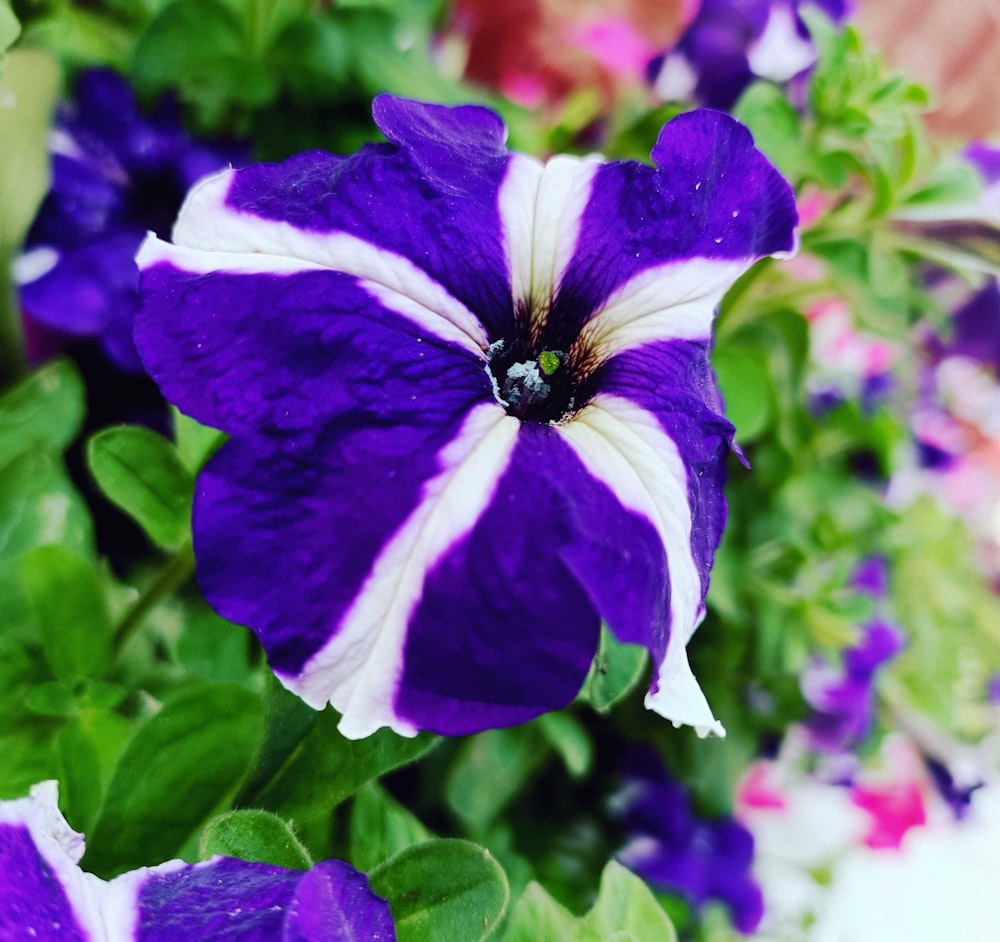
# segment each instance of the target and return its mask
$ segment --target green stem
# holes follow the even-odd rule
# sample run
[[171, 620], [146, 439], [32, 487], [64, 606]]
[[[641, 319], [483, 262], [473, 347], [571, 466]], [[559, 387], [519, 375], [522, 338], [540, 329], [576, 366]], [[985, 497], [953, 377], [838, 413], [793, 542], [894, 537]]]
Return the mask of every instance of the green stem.
[[192, 546], [187, 542], [169, 562], [125, 614], [115, 629], [113, 640], [113, 647], [116, 652], [121, 650], [149, 613], [163, 600], [171, 595], [185, 583], [193, 573], [195, 568], [195, 561]]
[[26, 350], [19, 307], [10, 273], [10, 260], [4, 252], [0, 251], [0, 388], [7, 388], [27, 373]]

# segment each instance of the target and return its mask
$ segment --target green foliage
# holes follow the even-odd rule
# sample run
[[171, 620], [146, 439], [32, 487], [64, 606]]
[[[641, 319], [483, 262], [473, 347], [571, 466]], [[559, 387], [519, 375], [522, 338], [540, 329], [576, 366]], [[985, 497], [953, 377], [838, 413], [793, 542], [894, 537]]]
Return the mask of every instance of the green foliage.
[[437, 738], [425, 733], [412, 738], [401, 737], [385, 728], [362, 740], [348, 740], [336, 729], [339, 717], [331, 707], [322, 712], [269, 782], [254, 797], [255, 802], [296, 823], [323, 815], [356, 792], [363, 784], [420, 758], [438, 742]]
[[369, 876], [372, 890], [390, 901], [398, 942], [475, 942], [492, 936], [509, 903], [509, 886], [503, 870], [486, 850], [471, 843], [459, 840], [430, 840], [405, 849], [371, 872]]
[[147, 429], [134, 426], [120, 426], [103, 430], [89, 441], [87, 456], [90, 470], [104, 494], [137, 522], [156, 545], [169, 550], [177, 550], [190, 539], [190, 517], [194, 480], [174, 446], [161, 436]]
[[351, 858], [355, 866], [364, 871], [372, 870], [393, 856], [411, 846], [431, 839], [432, 835], [417, 818], [378, 784], [371, 782], [359, 789], [354, 799], [350, 823]]
[[22, 588], [36, 619], [46, 657], [56, 677], [70, 686], [81, 678], [102, 678], [110, 663], [113, 627], [102, 585], [91, 562], [68, 548], [57, 545], [39, 547], [22, 557], [19, 564]]
[[110, 876], [135, 867], [158, 863], [179, 855], [206, 819], [235, 788], [245, 772], [260, 732], [259, 698], [237, 685], [198, 683], [178, 691], [137, 730], [118, 761], [87, 848], [85, 867], [101, 876]]
[[216, 855], [269, 864], [295, 870], [308, 870], [313, 862], [308, 852], [285, 821], [269, 812], [258, 810], [240, 810], [219, 815], [206, 825], [199, 846], [199, 857], [204, 860]]
[[580, 694], [580, 699], [588, 703], [600, 714], [607, 714], [614, 705], [624, 699], [639, 685], [645, 674], [648, 662], [648, 654], [645, 648], [638, 645], [626, 645], [617, 641], [606, 625], [602, 624], [600, 640], [598, 650]]
[[602, 874], [599, 895], [593, 907], [584, 917], [577, 918], [557, 902], [537, 883], [531, 883], [512, 911], [504, 936], [504, 942], [533, 942], [544, 939], [574, 942], [676, 942], [677, 935], [668, 917], [644, 882], [615, 861], [610, 861]]

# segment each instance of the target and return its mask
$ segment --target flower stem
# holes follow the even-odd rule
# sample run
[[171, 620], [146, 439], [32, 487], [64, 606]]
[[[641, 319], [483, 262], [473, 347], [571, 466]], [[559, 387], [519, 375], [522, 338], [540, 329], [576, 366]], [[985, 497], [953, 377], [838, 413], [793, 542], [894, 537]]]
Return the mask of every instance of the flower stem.
[[10, 261], [5, 252], [0, 251], [0, 388], [5, 388], [27, 373], [26, 351], [20, 314], [10, 274]]
[[195, 561], [192, 545], [188, 541], [164, 567], [153, 581], [128, 610], [116, 627], [113, 638], [113, 650], [119, 652], [146, 617], [162, 600], [168, 597], [185, 583], [195, 571]]

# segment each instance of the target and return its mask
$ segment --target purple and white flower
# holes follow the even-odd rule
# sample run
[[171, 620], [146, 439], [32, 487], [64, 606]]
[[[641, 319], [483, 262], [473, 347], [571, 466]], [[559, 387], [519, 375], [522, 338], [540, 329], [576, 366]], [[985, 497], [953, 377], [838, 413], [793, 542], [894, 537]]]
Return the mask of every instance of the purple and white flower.
[[620, 819], [627, 834], [626, 844], [616, 855], [618, 860], [656, 888], [679, 895], [698, 909], [712, 901], [722, 902], [727, 908], [734, 924], [743, 934], [753, 932], [760, 923], [763, 913], [762, 893], [751, 872], [754, 855], [754, 839], [749, 830], [732, 817], [703, 818], [692, 812], [688, 791], [668, 774], [661, 760], [654, 753], [637, 751], [628, 758], [624, 784], [612, 801], [612, 811]]
[[783, 84], [801, 74], [816, 62], [816, 51], [808, 30], [800, 14], [801, 8], [815, 6], [834, 22], [842, 22], [851, 10], [848, 0], [703, 0], [697, 13], [674, 48], [650, 61], [648, 75], [655, 91], [663, 100], [690, 101], [728, 111], [750, 83], [759, 77]]
[[143, 114], [126, 79], [108, 69], [84, 71], [76, 83], [74, 99], [61, 107], [51, 136], [52, 184], [28, 235], [24, 253], [15, 261], [14, 274], [30, 329], [33, 322], [75, 338], [98, 339], [107, 357], [118, 368], [132, 372], [142, 368], [132, 340], [138, 276], [133, 257], [148, 230], [166, 235], [188, 188], [204, 175], [219, 170], [237, 156], [235, 149], [194, 142], [183, 128], [176, 103], [164, 100], [152, 115]]
[[326, 861], [305, 872], [221, 857], [194, 866], [179, 860], [127, 872], [107, 882], [77, 866], [84, 852], [83, 836], [73, 831], [57, 809], [57, 783], [50, 781], [33, 787], [29, 797], [0, 803], [0, 942], [31, 939], [41, 942], [174, 942], [182, 937], [213, 942], [346, 942], [361, 938], [375, 942], [394, 942], [396, 936], [388, 903], [371, 891], [366, 877], [342, 861]]
[[386, 725], [406, 736], [423, 729], [454, 735], [523, 722], [573, 700], [595, 655], [602, 619], [621, 641], [646, 645], [656, 666], [647, 706], [678, 723], [722, 732], [688, 666], [685, 648], [703, 615], [710, 568], [726, 517], [722, 486], [732, 435], [709, 364], [713, 314], [728, 285], [760, 257], [793, 251], [795, 210], [791, 191], [737, 122], [714, 112], [684, 114], [664, 128], [651, 154], [656, 167], [560, 156], [545, 163], [507, 150], [501, 119], [481, 107], [444, 108], [382, 96], [374, 101], [374, 117], [388, 140], [345, 159], [314, 151], [277, 164], [221, 173], [195, 188], [180, 213], [171, 245], [150, 236], [139, 253], [142, 298], [135, 337], [149, 373], [181, 411], [232, 436], [199, 476], [193, 514], [199, 585], [221, 615], [254, 628], [281, 682], [316, 709], [333, 703], [346, 736], [363, 737]]

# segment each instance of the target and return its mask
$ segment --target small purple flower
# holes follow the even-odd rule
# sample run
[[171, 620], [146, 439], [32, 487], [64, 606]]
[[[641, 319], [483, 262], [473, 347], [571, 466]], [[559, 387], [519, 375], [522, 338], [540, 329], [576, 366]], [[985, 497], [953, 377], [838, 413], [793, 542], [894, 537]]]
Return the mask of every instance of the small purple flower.
[[977, 779], [971, 782], [959, 781], [945, 762], [925, 754], [924, 760], [931, 781], [952, 812], [956, 820], [961, 820], [966, 817], [971, 807], [972, 795], [979, 789], [985, 786], [985, 782], [981, 779]]
[[346, 736], [363, 737], [386, 725], [406, 736], [424, 728], [452, 736], [526, 721], [574, 699], [596, 652], [602, 618], [621, 641], [646, 645], [657, 668], [647, 705], [676, 722], [721, 732], [689, 667], [685, 647], [703, 615], [711, 563], [725, 521], [724, 464], [733, 437], [708, 363], [714, 310], [728, 286], [759, 257], [790, 252], [796, 213], [789, 188], [732, 118], [711, 112], [686, 114], [663, 128], [652, 155], [657, 167], [560, 156], [544, 164], [505, 148], [506, 129], [494, 113], [479, 107], [444, 108], [382, 96], [374, 101], [374, 117], [388, 140], [345, 159], [313, 151], [286, 162], [221, 173], [193, 190], [174, 229], [174, 246], [151, 238], [140, 252], [143, 302], [135, 338], [150, 374], [181, 411], [232, 436], [198, 478], [193, 520], [199, 584], [217, 612], [256, 631], [281, 682], [317, 709], [333, 703]]
[[704, 819], [692, 813], [688, 792], [669, 775], [658, 757], [651, 753], [641, 752], [630, 755], [623, 789], [613, 798], [612, 811], [620, 820], [628, 836], [626, 844], [616, 856], [618, 860], [656, 888], [679, 895], [696, 908], [717, 900], [726, 905], [736, 928], [744, 933], [754, 932], [763, 916], [763, 895], [751, 874], [754, 851], [753, 837], [745, 827], [732, 818]]
[[882, 555], [872, 555], [863, 559], [855, 568], [849, 580], [850, 587], [876, 600], [884, 599], [889, 593], [889, 569], [888, 560]]
[[904, 638], [900, 630], [888, 622], [874, 621], [865, 625], [859, 644], [843, 652], [842, 669], [838, 671], [821, 661], [814, 662], [803, 674], [801, 681], [804, 697], [814, 711], [805, 723], [813, 745], [823, 751], [835, 753], [851, 748], [867, 735], [873, 722], [875, 697], [874, 678], [879, 668], [903, 649]]
[[132, 340], [138, 276], [133, 257], [148, 230], [166, 237], [187, 189], [202, 176], [226, 166], [235, 154], [192, 141], [183, 129], [175, 103], [165, 100], [150, 117], [142, 113], [125, 79], [108, 69], [83, 72], [76, 85], [74, 100], [61, 108], [51, 139], [52, 184], [27, 237], [24, 253], [15, 263], [15, 278], [20, 284], [21, 304], [28, 318], [72, 337], [98, 337], [107, 357], [122, 370], [137, 371], [142, 367]]
[[692, 100], [700, 104], [725, 110], [731, 109], [747, 86], [757, 77], [786, 83], [815, 64], [816, 52], [799, 10], [811, 4], [818, 8], [836, 23], [842, 22], [850, 12], [849, 0], [703, 0], [696, 15], [674, 48], [653, 60], [647, 71], [655, 90], [663, 100]]
[[221, 857], [193, 866], [177, 860], [128, 872], [107, 883], [77, 866], [85, 848], [82, 836], [72, 830], [58, 810], [56, 782], [46, 782], [33, 787], [29, 797], [0, 803], [0, 942], [30, 939], [40, 942], [172, 942], [184, 938], [213, 942], [350, 942], [359, 938], [375, 942], [394, 942], [396, 936], [388, 903], [371, 891], [366, 877], [341, 861], [329, 860], [303, 872]]

